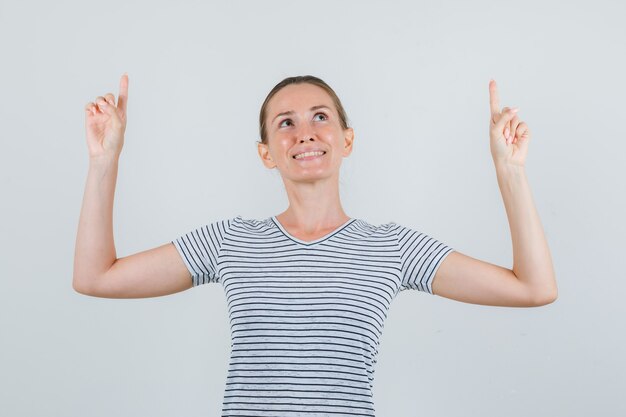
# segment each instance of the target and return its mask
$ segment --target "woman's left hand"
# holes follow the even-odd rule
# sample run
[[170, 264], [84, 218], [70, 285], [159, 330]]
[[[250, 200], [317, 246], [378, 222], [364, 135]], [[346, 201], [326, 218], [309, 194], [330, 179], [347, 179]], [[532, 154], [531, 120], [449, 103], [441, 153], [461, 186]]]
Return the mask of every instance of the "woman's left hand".
[[530, 138], [530, 132], [526, 123], [520, 120], [517, 114], [518, 109], [505, 107], [500, 111], [499, 97], [496, 82], [492, 79], [489, 84], [490, 104], [491, 115], [490, 122], [490, 146], [493, 159], [495, 164], [504, 164], [520, 166], [524, 166]]

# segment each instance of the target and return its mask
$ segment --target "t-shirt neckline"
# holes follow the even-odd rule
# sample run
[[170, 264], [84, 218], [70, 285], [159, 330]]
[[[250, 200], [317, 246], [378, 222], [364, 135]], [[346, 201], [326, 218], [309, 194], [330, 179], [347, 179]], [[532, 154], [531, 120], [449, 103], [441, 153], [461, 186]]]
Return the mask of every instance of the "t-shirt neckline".
[[283, 234], [288, 238], [293, 241], [302, 245], [308, 246], [323, 242], [338, 233], [345, 228], [357, 219], [351, 218], [335, 229], [327, 234], [319, 238], [312, 241], [305, 241], [295, 237], [290, 234], [282, 225], [275, 216], [271, 216], [270, 218]]

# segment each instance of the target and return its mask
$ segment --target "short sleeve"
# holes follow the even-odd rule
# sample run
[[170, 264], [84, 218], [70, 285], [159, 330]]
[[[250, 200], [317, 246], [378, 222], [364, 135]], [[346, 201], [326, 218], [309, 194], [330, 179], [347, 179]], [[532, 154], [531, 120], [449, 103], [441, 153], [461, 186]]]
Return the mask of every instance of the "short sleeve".
[[401, 267], [401, 284], [400, 291], [407, 289], [411, 289], [426, 292], [432, 295], [432, 283], [438, 268], [442, 262], [454, 249], [451, 247], [426, 234], [407, 227], [395, 224], [398, 240], [398, 247], [400, 255]]
[[223, 219], [202, 226], [192, 230], [178, 237], [171, 241], [175, 246], [184, 262], [191, 275], [193, 287], [208, 283], [219, 283], [221, 279], [219, 272], [219, 260], [222, 243], [231, 225], [232, 219]]

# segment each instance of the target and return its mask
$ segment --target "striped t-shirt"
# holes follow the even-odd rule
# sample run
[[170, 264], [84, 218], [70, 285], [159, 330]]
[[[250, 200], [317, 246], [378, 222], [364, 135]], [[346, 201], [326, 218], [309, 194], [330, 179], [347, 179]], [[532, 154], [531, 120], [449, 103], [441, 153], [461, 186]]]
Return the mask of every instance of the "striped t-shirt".
[[323, 237], [307, 242], [290, 235], [274, 216], [261, 220], [245, 219], [238, 215], [199, 227], [172, 240], [190, 272], [194, 286], [210, 283], [221, 283], [226, 297], [231, 329], [231, 352], [221, 416], [304, 416], [311, 417], [334, 416], [374, 416], [373, 391], [374, 372], [380, 339], [391, 302], [400, 290], [413, 289], [431, 294], [434, 275], [443, 260], [453, 249], [428, 235], [392, 222], [377, 226], [354, 217]]

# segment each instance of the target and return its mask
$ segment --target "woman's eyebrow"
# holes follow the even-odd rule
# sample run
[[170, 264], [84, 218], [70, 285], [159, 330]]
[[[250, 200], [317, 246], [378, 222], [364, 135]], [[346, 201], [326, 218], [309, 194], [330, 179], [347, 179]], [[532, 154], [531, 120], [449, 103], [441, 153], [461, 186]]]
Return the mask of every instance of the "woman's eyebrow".
[[[272, 122], [277, 118], [281, 116], [290, 115], [296, 113], [292, 110], [284, 112], [282, 112], [276, 115], [272, 121]], [[331, 109], [328, 106], [324, 105], [317, 105], [310, 108], [310, 111], [313, 111], [321, 108], [325, 108], [329, 110]]]

